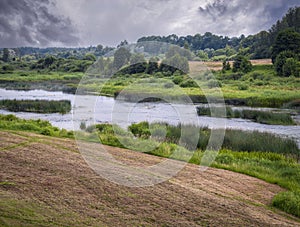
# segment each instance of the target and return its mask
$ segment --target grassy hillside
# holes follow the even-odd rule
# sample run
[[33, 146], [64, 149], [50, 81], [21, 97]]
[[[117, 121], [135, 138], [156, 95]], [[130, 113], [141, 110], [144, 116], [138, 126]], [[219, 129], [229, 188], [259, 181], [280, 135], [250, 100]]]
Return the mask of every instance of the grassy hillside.
[[[226, 133], [222, 149], [212, 164], [213, 167], [225, 169], [249, 175], [266, 181], [270, 183], [279, 185], [288, 190], [277, 195], [273, 200], [272, 205], [293, 215], [300, 217], [300, 209], [299, 205], [300, 189], [299, 179], [300, 175], [300, 166], [296, 159], [299, 158], [299, 150], [294, 142], [286, 139], [282, 139], [266, 133], [254, 133], [230, 130]], [[125, 141], [133, 146], [138, 152], [145, 151], [149, 154], [166, 158], [170, 157], [178, 145], [176, 145], [180, 136], [180, 128], [173, 126], [167, 126], [167, 136], [164, 142], [160, 137], [149, 138], [149, 131], [147, 124], [140, 124], [132, 125], [130, 129], [132, 133], [136, 135], [136, 139], [131, 138], [128, 132], [120, 128], [115, 128], [118, 132], [119, 137], [117, 138], [111, 125], [105, 124], [87, 127], [85, 132], [77, 132], [77, 138], [92, 142], [97, 142], [93, 146], [100, 142], [104, 144], [116, 147], [124, 147], [120, 141]], [[61, 130], [52, 126], [47, 122], [38, 120], [25, 120], [19, 119], [11, 115], [3, 116], [2, 114], [0, 124], [0, 130], [14, 130], [6, 132], [12, 137], [12, 134], [23, 135], [17, 136], [16, 141], [4, 137], [1, 144], [3, 151], [18, 148], [26, 147], [31, 144], [43, 142], [50, 145], [54, 145], [60, 149], [77, 152], [77, 148], [68, 149], [68, 142], [61, 138], [72, 137], [74, 133]], [[187, 161], [193, 164], [199, 165], [204, 154], [203, 150], [206, 148], [207, 140], [209, 136], [209, 130], [204, 128], [200, 132], [201, 135], [198, 144], [198, 149], [194, 152], [189, 160], [185, 158], [190, 155], [189, 146], [178, 148], [182, 151], [177, 155], [172, 158]], [[28, 134], [28, 132], [55, 136], [55, 139], [49, 137], [48, 142], [41, 137], [35, 134]], [[9, 180], [3, 180], [1, 184], [4, 187], [10, 187], [15, 184]], [[39, 148], [39, 151], [47, 155], [48, 148]], [[158, 133], [160, 127], [154, 125]], [[25, 136], [19, 130], [26, 131]], [[151, 132], [158, 136], [155, 130]], [[125, 150], [116, 149], [120, 152]], [[156, 148], [148, 151], [152, 147]]]
[[[95, 174], [87, 165], [79, 153], [74, 140], [42, 136], [26, 132], [14, 131], [6, 132], [0, 131], [1, 142], [0, 163], [5, 170], [0, 175], [0, 226], [126, 226], [172, 226], [176, 225], [189, 226], [204, 226], [211, 225], [216, 226], [227, 224], [233, 226], [286, 225], [295, 226], [299, 225], [299, 220], [283, 213], [269, 206], [274, 195], [282, 191], [280, 187], [254, 178], [224, 170], [210, 168], [204, 172], [199, 171], [198, 166], [189, 164], [174, 178], [166, 182], [146, 188], [130, 188], [115, 184]], [[104, 147], [120, 161], [141, 165], [149, 166], [161, 161], [159, 157], [117, 148]], [[97, 150], [97, 144], [91, 145]]]

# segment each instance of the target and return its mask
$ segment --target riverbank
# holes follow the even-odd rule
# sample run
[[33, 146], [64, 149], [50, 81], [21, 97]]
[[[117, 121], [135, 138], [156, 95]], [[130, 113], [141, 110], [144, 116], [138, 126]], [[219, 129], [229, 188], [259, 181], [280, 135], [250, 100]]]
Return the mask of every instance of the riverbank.
[[[207, 103], [208, 97], [215, 101], [224, 100], [226, 104], [233, 105], [257, 107], [274, 107], [278, 108], [286, 106], [294, 102], [299, 102], [300, 96], [298, 89], [300, 85], [300, 78], [288, 77], [279, 77], [275, 73], [272, 65], [265, 65], [255, 62], [251, 72], [243, 74], [230, 71], [223, 72], [222, 70], [214, 71], [204, 71], [203, 67], [204, 62], [190, 62], [190, 77], [186, 75], [165, 75], [162, 73], [151, 74], [139, 73], [129, 75], [119, 73], [110, 78], [103, 78], [98, 75], [93, 76], [89, 74], [60, 72], [40, 72], [33, 70], [8, 72], [1, 74], [0, 87], [9, 89], [20, 90], [26, 90], [41, 89], [51, 91], [61, 91], [68, 93], [75, 94], [80, 83], [80, 90], [89, 94], [101, 95], [113, 97], [117, 97], [122, 90], [122, 98], [124, 101], [133, 102], [141, 101], [140, 96], [144, 93], [150, 98], [159, 95], [169, 98], [171, 100], [180, 100], [187, 95], [195, 103]], [[140, 80], [145, 84], [150, 87], [149, 91], [145, 92], [145, 86], [138, 86]], [[218, 89], [219, 86], [222, 92]]]
[[[134, 103], [126, 102], [103, 96], [80, 95], [76, 96], [71, 94], [65, 94], [61, 92], [49, 92], [42, 90], [19, 91], [0, 89], [0, 99], [28, 99], [33, 100], [37, 99], [42, 100], [70, 100], [72, 108], [71, 112], [63, 115], [59, 114], [44, 114], [20, 112], [11, 112], [0, 109], [1, 114], [13, 114], [21, 118], [28, 119], [40, 119], [48, 121], [55, 126], [59, 128], [63, 128], [69, 130], [78, 130], [82, 121], [86, 122], [87, 125], [104, 122], [109, 123], [116, 123], [126, 129], [130, 124], [143, 121], [156, 122], [164, 122], [172, 125], [176, 125], [180, 123], [189, 123], [190, 119], [195, 119], [199, 126], [203, 127], [207, 127], [211, 129], [220, 128], [219, 121], [217, 118], [202, 116], [197, 116], [196, 111], [196, 106], [175, 104], [171, 104], [160, 102]], [[236, 118], [224, 119], [222, 124], [228, 129], [238, 129], [246, 131], [253, 131], [268, 132], [284, 138], [290, 138], [296, 141], [300, 148], [300, 141], [299, 126], [286, 126], [261, 124]], [[175, 109], [189, 110], [188, 113], [185, 113], [183, 118], [179, 116]], [[278, 111], [275, 109], [259, 109], [256, 110], [270, 111]], [[124, 110], [123, 115], [118, 116], [118, 110]], [[247, 107], [230, 107], [232, 108], [241, 110]], [[115, 116], [112, 120], [112, 114]], [[257, 108], [252, 108], [254, 111]]]
[[[223, 110], [219, 107], [198, 106], [197, 108], [197, 112], [199, 116], [210, 116], [228, 118], [235, 118], [248, 119], [254, 122], [263, 123], [261, 124], [278, 125], [296, 125], [296, 123], [293, 119], [291, 115], [294, 113], [291, 109], [288, 113], [287, 110], [279, 112], [279, 110], [275, 111], [257, 110], [246, 109], [238, 110], [234, 110], [230, 107], [225, 107], [224, 106], [225, 110]], [[220, 113], [225, 112], [222, 114]]]

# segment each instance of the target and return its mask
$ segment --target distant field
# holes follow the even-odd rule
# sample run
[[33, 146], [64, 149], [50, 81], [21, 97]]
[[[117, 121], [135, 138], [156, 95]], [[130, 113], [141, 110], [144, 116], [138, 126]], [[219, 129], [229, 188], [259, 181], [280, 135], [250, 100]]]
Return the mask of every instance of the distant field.
[[[195, 70], [200, 66], [204, 65], [209, 68], [207, 69], [214, 70], [221, 70], [222, 68], [222, 62], [220, 61], [209, 61], [205, 62], [197, 61], [190, 61], [189, 63], [191, 71]], [[259, 59], [255, 60], [250, 60], [253, 65], [272, 65], [272, 63], [271, 59]], [[229, 61], [232, 66], [233, 62], [234, 61]]]

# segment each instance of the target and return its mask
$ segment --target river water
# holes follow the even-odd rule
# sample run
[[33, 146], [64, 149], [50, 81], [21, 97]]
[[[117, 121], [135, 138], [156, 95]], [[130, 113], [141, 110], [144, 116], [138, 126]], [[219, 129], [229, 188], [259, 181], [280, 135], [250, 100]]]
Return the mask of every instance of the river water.
[[88, 125], [96, 123], [116, 123], [122, 127], [126, 127], [132, 123], [144, 121], [155, 122], [166, 122], [171, 124], [186, 123], [191, 123], [212, 128], [223, 128], [240, 129], [248, 131], [254, 131], [269, 132], [284, 137], [288, 137], [297, 141], [300, 148], [300, 126], [292, 126], [270, 125], [261, 124], [242, 119], [224, 119], [201, 116], [197, 116], [195, 106], [191, 104], [174, 104], [153, 102], [141, 103], [132, 103], [116, 100], [110, 97], [85, 95], [83, 96], [61, 93], [63, 92], [52, 92], [41, 90], [20, 91], [0, 89], [0, 99], [23, 99], [66, 100], [70, 100], [72, 105], [72, 111], [67, 114], [44, 114], [21, 112], [11, 112], [4, 110], [0, 110], [0, 114], [13, 114], [21, 118], [28, 119], [41, 119], [49, 121], [52, 125], [70, 130], [75, 130], [79, 129], [79, 125], [83, 120]]

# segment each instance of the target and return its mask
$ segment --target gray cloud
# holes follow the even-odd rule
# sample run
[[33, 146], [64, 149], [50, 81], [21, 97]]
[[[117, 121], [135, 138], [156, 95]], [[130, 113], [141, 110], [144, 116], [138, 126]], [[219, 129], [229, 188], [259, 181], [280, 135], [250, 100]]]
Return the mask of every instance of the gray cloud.
[[[46, 0], [39, 1], [28, 0], [1, 0], [0, 7], [0, 31], [1, 45], [52, 45], [56, 44], [69, 46], [78, 45], [84, 46], [101, 44], [106, 45], [116, 45], [125, 39], [133, 43], [142, 36], [155, 35], [167, 35], [171, 34], [184, 35], [209, 32], [221, 35], [234, 36], [253, 34], [267, 29], [285, 14], [289, 7], [300, 5], [300, 0], [252, 0], [248, 1], [242, 0], [149, 0], [142, 1], [138, 0]], [[78, 32], [75, 33], [74, 26]], [[64, 17], [58, 15], [66, 15]]]
[[33, 0], [0, 0], [0, 47], [30, 46], [45, 46], [78, 45], [78, 39], [76, 36], [75, 30], [70, 20], [67, 18], [55, 13], [56, 8], [55, 3], [49, 0], [41, 0], [37, 1]]
[[249, 1], [241, 0], [212, 0], [205, 4], [206, 5], [198, 7], [199, 17], [200, 19], [206, 22], [204, 27], [217, 34], [229, 35], [233, 35], [237, 36], [243, 33], [245, 35], [256, 33], [262, 30], [267, 30], [278, 20], [285, 14], [290, 7], [299, 6], [300, 2], [299, 0], [267, 0], [263, 1], [259, 0], [253, 0]]
[[211, 3], [208, 3], [205, 7], [201, 7], [200, 5], [199, 9], [200, 13], [202, 13], [210, 16], [215, 20], [219, 17], [224, 15], [228, 9], [227, 6], [227, 4], [223, 1], [225, 0], [217, 0]]

